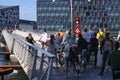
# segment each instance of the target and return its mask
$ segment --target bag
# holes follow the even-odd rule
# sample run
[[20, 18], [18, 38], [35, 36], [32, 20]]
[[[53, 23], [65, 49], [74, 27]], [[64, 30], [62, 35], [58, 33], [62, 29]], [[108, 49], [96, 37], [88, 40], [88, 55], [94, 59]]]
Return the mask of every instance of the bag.
[[112, 45], [110, 40], [105, 40], [105, 42], [103, 48], [104, 51], [111, 51], [112, 49]]

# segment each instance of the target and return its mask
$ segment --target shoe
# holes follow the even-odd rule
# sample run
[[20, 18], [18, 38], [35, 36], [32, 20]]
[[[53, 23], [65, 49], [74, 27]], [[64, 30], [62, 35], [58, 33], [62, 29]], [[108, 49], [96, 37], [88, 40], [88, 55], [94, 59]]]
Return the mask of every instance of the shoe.
[[99, 73], [98, 75], [103, 76], [103, 73]]

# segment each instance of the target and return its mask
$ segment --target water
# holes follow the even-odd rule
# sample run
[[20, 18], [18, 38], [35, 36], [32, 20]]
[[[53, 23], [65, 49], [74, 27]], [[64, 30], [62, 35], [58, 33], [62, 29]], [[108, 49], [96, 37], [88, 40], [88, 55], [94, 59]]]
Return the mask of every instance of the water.
[[[20, 69], [14, 69], [12, 73], [9, 74], [4, 76], [4, 80], [29, 80], [24, 72], [22, 68]], [[19, 64], [18, 60], [14, 57], [11, 57], [10, 60], [6, 60], [5, 57], [5, 55], [0, 55], [0, 65], [5, 64], [12, 64], [12, 65], [16, 64], [14, 65]], [[4, 52], [5, 50], [4, 46], [1, 42], [0, 45], [1, 43], [0, 48], [0, 52]], [[14, 56], [13, 54], [12, 56]], [[1, 80], [1, 79], [0, 78], [0, 80]]]
[[[4, 80], [29, 80], [23, 70], [24, 69], [14, 69], [12, 73], [9, 74], [4, 76]], [[5, 58], [5, 56], [4, 55], [0, 55], [0, 65], [5, 64], [14, 64], [12, 65], [16, 64], [20, 64], [19, 63], [16, 58], [10, 59], [10, 61], [6, 61]]]

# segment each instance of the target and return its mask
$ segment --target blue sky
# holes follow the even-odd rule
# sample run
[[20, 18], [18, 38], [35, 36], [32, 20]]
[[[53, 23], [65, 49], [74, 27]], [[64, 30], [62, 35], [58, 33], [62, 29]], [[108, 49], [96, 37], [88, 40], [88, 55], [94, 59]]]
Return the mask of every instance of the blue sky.
[[0, 5], [13, 6], [19, 5], [20, 17], [20, 19], [31, 20], [37, 21], [36, 20], [36, 0], [0, 0]]

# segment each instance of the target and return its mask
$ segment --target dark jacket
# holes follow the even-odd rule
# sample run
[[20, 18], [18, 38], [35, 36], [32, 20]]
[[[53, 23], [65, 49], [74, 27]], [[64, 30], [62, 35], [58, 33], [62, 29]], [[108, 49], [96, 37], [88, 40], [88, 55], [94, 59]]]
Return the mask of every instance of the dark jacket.
[[108, 59], [108, 65], [110, 65], [112, 69], [119, 69], [120, 71], [120, 51], [116, 50], [114, 50], [110, 53], [112, 54], [109, 54]]

